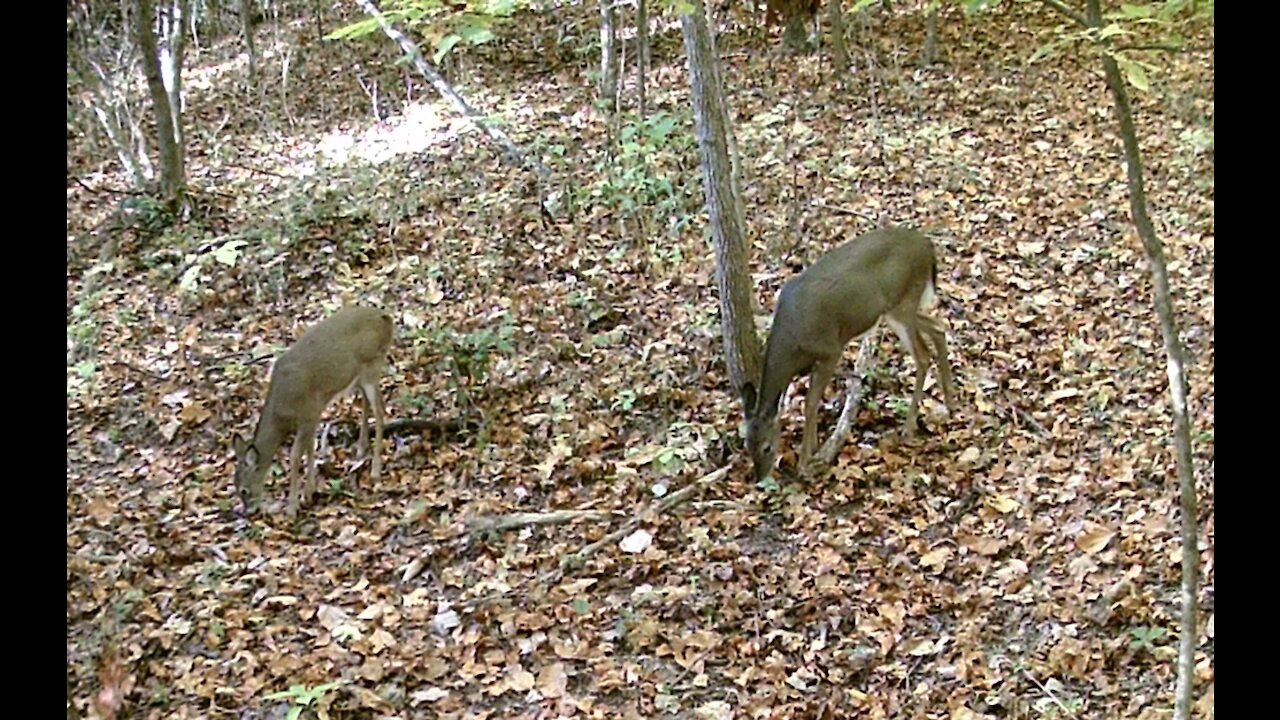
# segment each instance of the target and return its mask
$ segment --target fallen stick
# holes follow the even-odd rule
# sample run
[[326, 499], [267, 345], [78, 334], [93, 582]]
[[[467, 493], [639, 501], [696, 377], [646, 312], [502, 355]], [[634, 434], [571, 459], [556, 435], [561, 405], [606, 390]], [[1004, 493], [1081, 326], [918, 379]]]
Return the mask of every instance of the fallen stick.
[[603, 520], [612, 517], [612, 513], [592, 510], [561, 510], [549, 512], [532, 512], [512, 513], [495, 516], [484, 516], [470, 520], [466, 524], [466, 533], [472, 533], [490, 531], [500, 531], [537, 525], [551, 525], [567, 523], [579, 519]]
[[851, 428], [853, 416], [861, 401], [865, 387], [863, 377], [867, 368], [874, 358], [880, 332], [874, 331], [866, 334], [862, 339], [847, 393], [845, 402], [833, 433], [814, 458], [823, 466], [830, 466], [847, 441]]
[[391, 433], [403, 430], [411, 431], [434, 430], [453, 432], [465, 429], [470, 421], [477, 421], [480, 415], [468, 412], [460, 417], [440, 419], [430, 418], [400, 418], [387, 420], [384, 424], [384, 433]]
[[[695, 492], [721, 480], [728, 472], [731, 466], [724, 466], [699, 478], [690, 484], [652, 504], [629, 520], [618, 530], [609, 534], [597, 541], [586, 546], [576, 553], [565, 557], [561, 562], [559, 567], [548, 571], [536, 578], [535, 583], [544, 585], [558, 583], [564, 578], [566, 570], [571, 567], [581, 567], [585, 559], [603, 547], [619, 540], [641, 523], [656, 513], [665, 512], [692, 496]], [[516, 589], [511, 588], [482, 596], [459, 601], [457, 605], [461, 607], [472, 607], [504, 597], [513, 593]]]
[[561, 563], [561, 569], [570, 565], [579, 566], [591, 555], [606, 545], [618, 541], [647, 519], [660, 512], [664, 512], [687, 499], [695, 492], [721, 479], [726, 475], [731, 466], [726, 466], [705, 475], [686, 486], [654, 503], [636, 515], [617, 530], [586, 546], [577, 552], [564, 558]]

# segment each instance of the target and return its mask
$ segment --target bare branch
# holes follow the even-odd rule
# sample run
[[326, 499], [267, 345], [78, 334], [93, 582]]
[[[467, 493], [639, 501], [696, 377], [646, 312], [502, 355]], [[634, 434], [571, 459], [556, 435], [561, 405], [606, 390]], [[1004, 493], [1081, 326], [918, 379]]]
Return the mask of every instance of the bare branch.
[[432, 430], [447, 432], [456, 432], [466, 428], [469, 421], [475, 421], [480, 415], [473, 414], [465, 414], [461, 417], [440, 419], [430, 418], [399, 418], [386, 421], [384, 425], [384, 433], [390, 434], [405, 430], [413, 431]]
[[834, 211], [843, 214], [861, 218], [870, 222], [874, 225], [878, 225], [879, 219], [854, 209], [821, 201], [817, 201], [813, 204], [819, 208]]
[[[544, 585], [562, 581], [567, 568], [579, 566], [588, 557], [603, 547], [619, 540], [630, 532], [639, 524], [657, 513], [665, 512], [686, 500], [696, 492], [722, 479], [732, 466], [724, 466], [694, 481], [687, 486], [656, 502], [635, 516], [616, 531], [586, 546], [576, 553], [565, 558], [559, 567], [545, 572], [534, 580], [535, 584]], [[458, 602], [461, 607], [473, 607], [502, 598], [516, 592], [516, 588], [509, 588], [477, 597]]]
[[1041, 0], [1042, 3], [1060, 13], [1079, 25], [1084, 28], [1088, 28], [1093, 27], [1086, 17], [1078, 11], [1070, 7], [1060, 0]]
[[549, 178], [549, 170], [539, 162], [526, 157], [520, 148], [500, 129], [487, 122], [424, 58], [417, 45], [392, 26], [371, 0], [354, 0], [362, 9], [377, 21], [386, 35], [399, 45], [414, 66], [432, 85], [457, 110], [493, 141], [503, 149], [509, 160], [518, 166], [530, 169], [541, 179]]
[[1183, 46], [1151, 43], [1148, 44], [1116, 45], [1112, 47], [1117, 51], [1159, 51], [1171, 54], [1185, 54], [1193, 49]]
[[667, 511], [687, 499], [696, 492], [720, 480], [726, 475], [731, 466], [725, 466], [702, 477], [685, 487], [663, 498], [639, 513], [617, 530], [605, 536], [574, 554], [566, 557], [561, 564], [562, 568], [574, 565], [579, 565], [602, 547], [616, 542], [629, 533], [637, 526], [654, 515]]
[[579, 519], [603, 520], [612, 517], [612, 513], [603, 511], [583, 510], [561, 510], [552, 512], [536, 513], [512, 513], [503, 515], [478, 517], [467, 522], [466, 532], [473, 533], [491, 531], [500, 531], [537, 525], [551, 525], [567, 523]]
[[879, 332], [874, 331], [866, 334], [861, 341], [845, 403], [832, 435], [815, 456], [815, 460], [823, 466], [828, 466], [833, 462], [846, 442], [850, 432], [854, 412], [859, 405], [864, 389], [862, 378], [874, 358]]

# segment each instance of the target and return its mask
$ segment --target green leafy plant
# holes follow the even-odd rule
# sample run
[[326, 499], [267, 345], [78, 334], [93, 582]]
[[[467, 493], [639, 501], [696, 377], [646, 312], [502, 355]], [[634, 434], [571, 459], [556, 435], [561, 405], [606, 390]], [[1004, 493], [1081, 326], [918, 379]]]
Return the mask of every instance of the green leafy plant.
[[172, 694], [170, 690], [167, 686], [161, 685], [154, 689], [147, 702], [150, 706], [157, 707], [163, 707], [169, 705], [172, 701]]
[[1188, 163], [1194, 158], [1207, 153], [1213, 153], [1215, 145], [1214, 129], [1210, 127], [1187, 128], [1178, 134], [1179, 139], [1183, 144], [1183, 151], [1182, 155], [1184, 163]]
[[291, 706], [286, 716], [287, 720], [297, 720], [304, 710], [315, 704], [320, 705], [324, 703], [325, 695], [341, 686], [342, 682], [332, 682], [309, 688], [301, 684], [292, 685], [288, 690], [271, 694], [265, 697], [269, 700], [288, 700]]
[[600, 179], [584, 190], [593, 198], [615, 209], [625, 216], [653, 217], [666, 227], [673, 237], [678, 234], [690, 220], [690, 208], [695, 204], [693, 195], [698, 189], [694, 183], [684, 183], [679, 168], [692, 165], [693, 161], [688, 156], [694, 148], [692, 133], [688, 132], [689, 118], [684, 114], [659, 113], [642, 121], [625, 124], [621, 129], [619, 145], [614, 157], [599, 164], [596, 170]]
[[756, 483], [757, 488], [767, 493], [772, 494], [779, 492], [780, 486], [772, 476], [772, 475]]
[[466, 379], [469, 384], [482, 383], [488, 376], [493, 357], [497, 353], [509, 353], [514, 349], [511, 340], [516, 329], [510, 318], [504, 315], [498, 324], [467, 333], [458, 333], [448, 328], [443, 328], [422, 332], [422, 338], [434, 349], [436, 354], [445, 358], [455, 372], [454, 382]]
[[628, 389], [621, 389], [611, 403], [611, 409], [624, 412], [629, 411], [633, 408], [637, 397], [635, 391]]
[[331, 478], [328, 482], [328, 491], [329, 495], [334, 496], [354, 497], [352, 490], [347, 487], [342, 478]]
[[1156, 648], [1156, 642], [1167, 635], [1167, 629], [1156, 627], [1139, 626], [1128, 630], [1131, 637], [1130, 647], [1135, 650], [1140, 651], [1153, 652]]
[[188, 266], [181, 276], [179, 286], [182, 291], [194, 295], [200, 291], [204, 271], [211, 262], [229, 269], [235, 267], [244, 253], [244, 248], [249, 247], [249, 241], [240, 237], [217, 243], [206, 249], [187, 254], [183, 261]]
[[[98, 290], [81, 299], [72, 308], [67, 328], [68, 345], [80, 348], [91, 348], [97, 339], [99, 322], [96, 311], [103, 297], [102, 291]], [[72, 359], [69, 354], [68, 360]]]
[[147, 195], [140, 195], [127, 198], [120, 204], [120, 211], [126, 225], [147, 234], [154, 235], [162, 232], [173, 225], [176, 219], [173, 214], [161, 200]]
[[78, 398], [89, 393], [93, 385], [92, 381], [97, 370], [97, 365], [93, 361], [85, 360], [77, 363], [71, 367], [67, 379], [67, 398]]
[[[442, 0], [393, 0], [382, 3], [381, 11], [385, 19], [394, 25], [407, 27], [417, 32], [430, 42], [435, 49], [432, 61], [438, 64], [459, 44], [474, 46], [490, 42], [495, 36], [493, 31], [499, 24], [508, 19], [518, 10], [528, 6], [524, 0], [464, 0], [460, 2], [446, 2]], [[332, 40], [356, 39], [380, 30], [379, 24], [376, 18], [365, 18], [330, 33], [325, 39]]]
[[[1214, 16], [1213, 3], [1192, 2], [1188, 0], [1166, 0], [1162, 3], [1140, 4], [1123, 3], [1118, 10], [1103, 14], [1103, 23], [1099, 27], [1060, 33], [1053, 39], [1040, 46], [1029, 59], [1033, 63], [1056, 54], [1063, 47], [1082, 42], [1103, 43], [1139, 36], [1139, 26], [1152, 26], [1156, 34], [1156, 42], [1169, 49], [1178, 49], [1186, 44], [1180, 30], [1189, 23], [1212, 22]], [[1151, 89], [1150, 75], [1158, 70], [1157, 66], [1141, 60], [1131, 51], [1118, 49], [1119, 45], [1108, 44], [1101, 49], [1112, 57], [1130, 85], [1139, 91], [1145, 92]], [[1151, 29], [1141, 30], [1143, 38], [1151, 34]]]

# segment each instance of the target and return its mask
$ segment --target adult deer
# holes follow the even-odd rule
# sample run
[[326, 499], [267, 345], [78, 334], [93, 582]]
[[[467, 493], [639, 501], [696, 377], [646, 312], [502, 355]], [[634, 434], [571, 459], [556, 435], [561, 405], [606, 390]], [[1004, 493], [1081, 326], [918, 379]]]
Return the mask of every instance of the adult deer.
[[344, 308], [310, 329], [276, 361], [263, 410], [251, 441], [236, 434], [232, 437], [236, 458], [235, 483], [247, 513], [254, 514], [261, 499], [265, 477], [275, 455], [287, 436], [294, 435], [289, 468], [288, 517], [296, 517], [299, 501], [299, 466], [305, 454], [307, 466], [304, 504], [308, 503], [316, 487], [315, 438], [321, 415], [334, 399], [358, 386], [365, 401], [359, 433], [361, 456], [368, 454], [368, 416], [372, 408], [375, 431], [371, 472], [374, 483], [380, 479], [383, 426], [383, 405], [378, 387], [392, 336], [392, 320], [386, 312], [370, 307], [353, 306]]
[[[799, 459], [803, 468], [815, 448], [817, 416], [822, 397], [848, 342], [872, 329], [882, 316], [890, 325], [916, 361], [914, 393], [905, 424], [907, 437], [913, 436], [928, 366], [936, 358], [947, 408], [954, 406], [954, 393], [944, 329], [940, 323], [922, 312], [934, 303], [937, 267], [933, 244], [922, 233], [906, 228], [878, 229], [832, 250], [785, 284], [779, 294], [759, 384], [748, 383], [741, 389], [747, 417], [746, 442], [758, 481], [770, 476], [776, 462], [779, 431], [778, 411], [781, 397], [794, 378], [807, 373], [811, 379], [805, 402], [805, 424]], [[934, 346], [932, 351], [923, 339], [926, 334]]]

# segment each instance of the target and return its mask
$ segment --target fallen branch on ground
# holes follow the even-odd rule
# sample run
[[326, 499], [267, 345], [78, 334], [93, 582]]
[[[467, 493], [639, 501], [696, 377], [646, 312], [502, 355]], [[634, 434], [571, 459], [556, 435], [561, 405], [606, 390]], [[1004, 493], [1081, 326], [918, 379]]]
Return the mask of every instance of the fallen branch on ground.
[[1053, 436], [1049, 430], [1026, 410], [1019, 405], [1011, 398], [1009, 398], [1009, 407], [1013, 411], [1014, 415], [1020, 418], [1036, 433], [1042, 437], [1052, 440]]
[[394, 27], [371, 0], [354, 0], [357, 4], [376, 20], [385, 34], [402, 49], [411, 63], [428, 81], [455, 109], [501, 148], [509, 160], [518, 167], [528, 168], [542, 181], [550, 177], [549, 169], [536, 160], [528, 157], [505, 132], [484, 119], [425, 59], [416, 44]]
[[862, 339], [847, 393], [845, 402], [835, 428], [831, 436], [815, 456], [815, 460], [823, 467], [830, 466], [843, 447], [849, 437], [854, 413], [860, 404], [865, 387], [863, 377], [875, 356], [879, 333], [877, 328], [866, 334]]
[[468, 426], [468, 421], [473, 421], [479, 418], [479, 414], [469, 413], [462, 416], [444, 419], [424, 418], [397, 418], [386, 421], [383, 426], [384, 434], [397, 433], [403, 431], [411, 431], [434, 430], [452, 432], [463, 430]]
[[878, 218], [872, 216], [852, 208], [850, 208], [821, 201], [818, 201], [813, 204], [817, 207], [847, 215], [861, 218], [877, 226], [879, 222]]
[[[565, 557], [558, 568], [547, 571], [533, 581], [537, 584], [544, 585], [558, 583], [563, 579], [568, 567], [581, 567], [585, 560], [604, 546], [617, 542], [643, 522], [658, 513], [666, 512], [686, 500], [697, 492], [722, 479], [728, 472], [731, 466], [727, 465], [703, 476], [694, 481], [687, 486], [659, 500], [640, 512], [616, 531], [586, 546], [576, 553]], [[517, 589], [512, 588], [461, 601], [457, 604], [462, 607], [473, 607], [502, 598], [513, 593]]]
[[551, 525], [567, 523], [579, 519], [603, 520], [612, 517], [612, 513], [592, 510], [562, 510], [542, 513], [533, 512], [513, 513], [495, 516], [485, 516], [469, 520], [466, 524], [466, 533], [490, 531], [499, 531], [536, 525]]
[[580, 565], [591, 555], [604, 546], [618, 541], [637, 527], [641, 523], [658, 513], [665, 512], [687, 499], [696, 492], [723, 478], [731, 466], [725, 466], [700, 478], [686, 486], [654, 503], [625, 523], [617, 530], [586, 546], [576, 553], [565, 557], [561, 564], [562, 568], [571, 565]]

